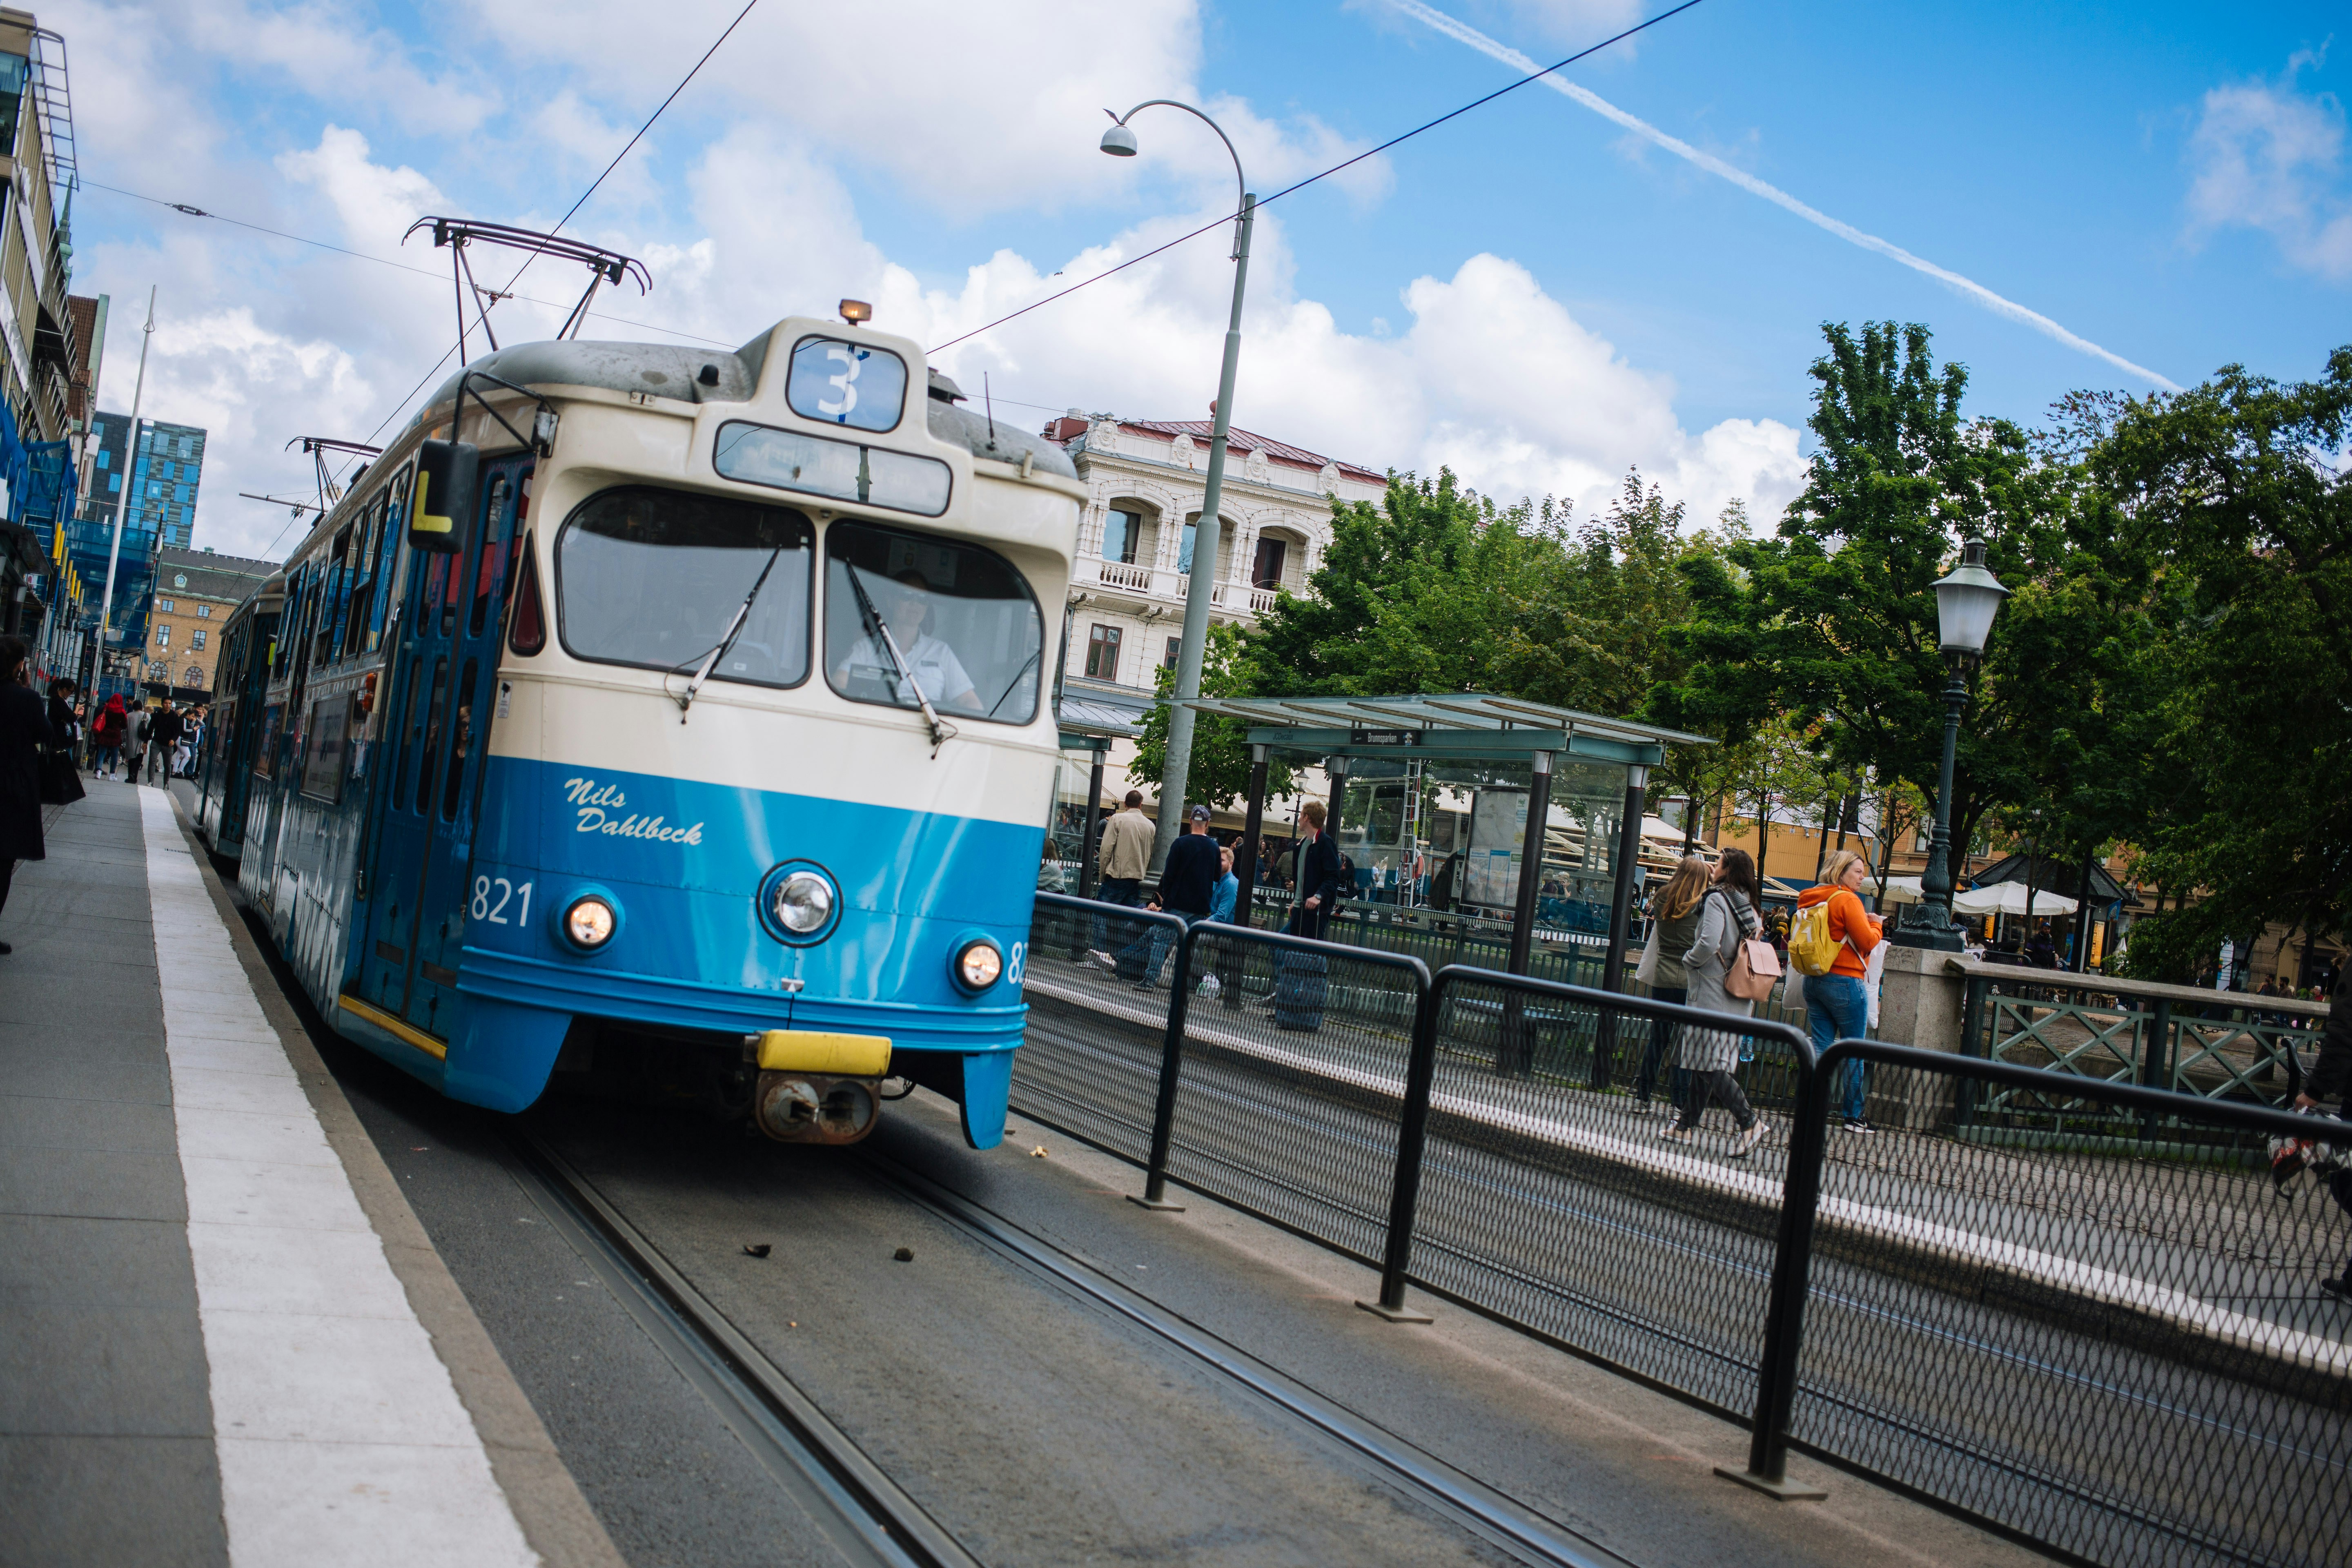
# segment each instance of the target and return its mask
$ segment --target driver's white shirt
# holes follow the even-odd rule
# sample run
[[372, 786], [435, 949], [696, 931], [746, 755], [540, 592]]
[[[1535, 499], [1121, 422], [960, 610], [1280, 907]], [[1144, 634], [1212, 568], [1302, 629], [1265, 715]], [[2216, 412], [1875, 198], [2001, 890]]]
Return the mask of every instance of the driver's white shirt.
[[[973, 690], [973, 684], [951, 647], [941, 639], [927, 632], [918, 635], [912, 645], [900, 647], [909, 669], [925, 697], [936, 704], [945, 703]], [[861, 638], [854, 647], [845, 664], [852, 677], [869, 670], [896, 679], [896, 670], [887, 651], [877, 636], [869, 635]]]

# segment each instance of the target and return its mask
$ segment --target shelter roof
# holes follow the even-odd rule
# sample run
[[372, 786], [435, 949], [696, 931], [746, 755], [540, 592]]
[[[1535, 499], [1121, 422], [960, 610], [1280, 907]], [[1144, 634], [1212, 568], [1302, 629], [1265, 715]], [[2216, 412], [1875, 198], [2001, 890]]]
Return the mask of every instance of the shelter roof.
[[1351, 756], [1520, 756], [1547, 751], [1633, 764], [1656, 765], [1668, 744], [1714, 744], [1709, 737], [1522, 700], [1474, 692], [1376, 697], [1202, 699], [1185, 704], [1197, 711], [1237, 719], [1251, 724], [1250, 742], [1300, 752]]

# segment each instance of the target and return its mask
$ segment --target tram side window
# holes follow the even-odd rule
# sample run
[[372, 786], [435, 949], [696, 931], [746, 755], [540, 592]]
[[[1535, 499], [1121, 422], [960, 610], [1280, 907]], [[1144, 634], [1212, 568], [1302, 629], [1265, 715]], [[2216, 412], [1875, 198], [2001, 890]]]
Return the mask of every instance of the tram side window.
[[501, 584], [503, 575], [495, 569], [500, 552], [495, 547], [503, 541], [506, 523], [506, 506], [510, 488], [509, 479], [502, 472], [492, 482], [485, 524], [485, 547], [481, 553], [481, 565], [476, 575], [467, 634], [478, 637], [484, 630], [493, 588]]
[[795, 687], [808, 678], [814, 551], [813, 523], [797, 510], [644, 487], [625, 487], [592, 496], [567, 518], [555, 545], [558, 632], [566, 652], [581, 659], [675, 672], [692, 672], [718, 648], [756, 583], [758, 596], [710, 674], [715, 679], [773, 687]]
[[378, 533], [373, 577], [383, 591], [376, 595], [366, 634], [365, 650], [372, 652], [378, 647], [390, 606], [396, 603], [399, 568], [405, 539], [405, 504], [409, 482], [407, 470], [395, 478], [386, 493], [383, 516]]
[[[1043, 639], [1041, 614], [1024, 579], [1007, 561], [989, 551], [926, 535], [844, 520], [831, 524], [827, 534], [826, 674], [835, 689], [853, 700], [916, 708], [918, 689], [938, 712], [999, 722], [1027, 723], [1036, 715]], [[881, 631], [886, 626], [908, 668], [903, 678]]]

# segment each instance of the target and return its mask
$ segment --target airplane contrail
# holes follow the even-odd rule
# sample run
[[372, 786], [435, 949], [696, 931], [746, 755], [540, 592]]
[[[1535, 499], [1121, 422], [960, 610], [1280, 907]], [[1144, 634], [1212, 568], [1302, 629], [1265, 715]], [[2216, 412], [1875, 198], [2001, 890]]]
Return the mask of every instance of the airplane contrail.
[[[1575, 83], [1549, 74], [1540, 83], [1699, 167], [1708, 171], [1842, 238], [1941, 281], [1990, 310], [2170, 392], [2182, 390], [2177, 383], [2084, 338], [2044, 315], [1998, 294], [1969, 279], [1827, 215], [1768, 183], [1652, 125]], [[1419, 0], [1387, 0], [1391, 8], [1515, 69], [1531, 74], [1541, 68], [1539, 63]]]

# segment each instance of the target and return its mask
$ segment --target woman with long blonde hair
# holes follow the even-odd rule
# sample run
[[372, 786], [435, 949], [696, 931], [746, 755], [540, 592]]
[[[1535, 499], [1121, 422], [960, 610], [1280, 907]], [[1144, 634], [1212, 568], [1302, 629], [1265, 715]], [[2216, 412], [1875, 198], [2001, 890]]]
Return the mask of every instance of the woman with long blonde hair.
[[[1654, 967], [1650, 995], [1657, 1001], [1681, 1004], [1687, 999], [1687, 979], [1682, 959], [1696, 941], [1701, 903], [1710, 887], [1710, 868], [1704, 857], [1685, 855], [1652, 904]], [[1651, 1102], [1660, 1068], [1673, 1033], [1672, 1024], [1654, 1019], [1634, 1086], [1634, 1095], [1645, 1109]], [[1678, 1066], [1673, 1069], [1668, 1108], [1680, 1104], [1686, 1087], [1686, 1073]]]

